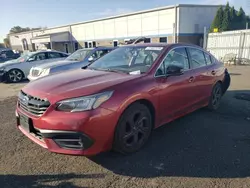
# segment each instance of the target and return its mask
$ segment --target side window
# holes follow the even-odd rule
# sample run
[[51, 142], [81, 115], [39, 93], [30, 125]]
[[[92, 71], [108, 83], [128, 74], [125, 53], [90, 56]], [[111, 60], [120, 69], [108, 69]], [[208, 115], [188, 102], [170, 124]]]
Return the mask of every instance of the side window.
[[45, 60], [46, 58], [46, 54], [44, 53], [40, 53], [35, 55], [34, 56], [34, 61]]
[[101, 57], [109, 52], [109, 50], [105, 49], [103, 50], [98, 50], [93, 53], [92, 56], [94, 59], [97, 59]]
[[205, 53], [204, 53], [207, 66], [208, 65], [212, 64], [211, 57], [209, 54]]
[[53, 52], [49, 52], [48, 55], [49, 60], [50, 59], [55, 58], [61, 58], [61, 55], [59, 53]]
[[[164, 75], [165, 73], [165, 71], [169, 65], [175, 65], [181, 67], [182, 67], [183, 70], [188, 70], [189, 68], [189, 62], [187, 53], [185, 48], [177, 48], [175, 49], [174, 49], [169, 52], [168, 53], [163, 62], [159, 68], [156, 73], [156, 76]], [[165, 69], [164, 67], [165, 65]]]
[[192, 69], [193, 68], [198, 68], [206, 65], [206, 61], [204, 55], [202, 51], [194, 48], [188, 48], [190, 54], [191, 60]]
[[68, 57], [68, 55], [61, 53], [60, 52], [60, 56], [63, 57]]

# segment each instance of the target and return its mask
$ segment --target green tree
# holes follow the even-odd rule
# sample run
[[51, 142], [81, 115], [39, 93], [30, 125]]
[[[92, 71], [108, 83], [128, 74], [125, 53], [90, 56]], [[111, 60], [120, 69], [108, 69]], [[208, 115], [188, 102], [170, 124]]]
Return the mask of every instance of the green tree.
[[242, 7], [241, 6], [238, 12], [237, 11], [237, 16], [236, 23], [237, 21], [236, 25], [236, 29], [245, 29], [246, 23], [246, 16], [244, 11]]
[[233, 5], [230, 9], [230, 24], [229, 28], [230, 30], [234, 30], [235, 28], [235, 26], [237, 22], [236, 21], [237, 17], [236, 12], [234, 7]]
[[211, 27], [210, 31], [213, 32], [214, 28], [218, 28], [220, 32], [223, 19], [223, 16], [224, 12], [222, 6], [220, 6], [219, 9], [218, 9], [214, 19], [212, 23], [210, 29]]
[[228, 31], [230, 28], [230, 20], [231, 22], [230, 17], [230, 7], [228, 1], [227, 3], [223, 13], [223, 17], [221, 27], [221, 31]]
[[38, 30], [42, 28], [42, 27], [33, 28], [27, 27], [24, 28], [20, 26], [15, 26], [11, 28], [9, 32], [10, 33], [18, 33], [34, 30]]

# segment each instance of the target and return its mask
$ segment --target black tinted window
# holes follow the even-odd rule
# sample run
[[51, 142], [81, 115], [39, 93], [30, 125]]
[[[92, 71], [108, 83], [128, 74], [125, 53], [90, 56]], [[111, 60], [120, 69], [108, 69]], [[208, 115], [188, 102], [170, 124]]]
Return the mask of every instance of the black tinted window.
[[206, 53], [204, 53], [206, 62], [207, 66], [208, 65], [212, 64], [211, 57], [211, 56]]
[[206, 65], [205, 57], [204, 56], [203, 51], [202, 51], [198, 49], [192, 48], [188, 48], [191, 58], [191, 62], [192, 68], [198, 68]]

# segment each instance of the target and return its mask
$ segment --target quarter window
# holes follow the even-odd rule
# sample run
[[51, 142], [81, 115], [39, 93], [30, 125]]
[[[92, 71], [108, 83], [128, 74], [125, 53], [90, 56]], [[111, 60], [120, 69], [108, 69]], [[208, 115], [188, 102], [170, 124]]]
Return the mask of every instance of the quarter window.
[[191, 62], [192, 68], [198, 68], [206, 65], [206, 61], [204, 55], [202, 51], [194, 48], [190, 48], [188, 49], [191, 57]]
[[185, 48], [177, 48], [170, 51], [165, 58], [163, 62], [159, 68], [156, 73], [156, 76], [160, 76], [165, 74], [165, 71], [169, 65], [175, 65], [180, 67], [184, 70], [188, 70], [189, 68], [189, 62], [186, 50]]
[[211, 57], [211, 56], [206, 53], [204, 53], [206, 62], [207, 66], [208, 65], [212, 64]]

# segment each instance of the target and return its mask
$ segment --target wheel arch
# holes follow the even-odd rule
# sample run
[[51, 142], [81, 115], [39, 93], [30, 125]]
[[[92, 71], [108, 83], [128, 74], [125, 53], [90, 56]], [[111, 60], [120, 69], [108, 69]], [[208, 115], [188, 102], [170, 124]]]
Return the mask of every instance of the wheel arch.
[[131, 106], [137, 103], [139, 103], [145, 105], [147, 107], [148, 107], [149, 110], [152, 116], [152, 121], [153, 125], [152, 127], [154, 128], [156, 124], [156, 109], [154, 104], [153, 103], [153, 102], [146, 98], [139, 98], [132, 100], [132, 101], [124, 106], [123, 107], [123, 108], [119, 110], [120, 112], [120, 116]]

